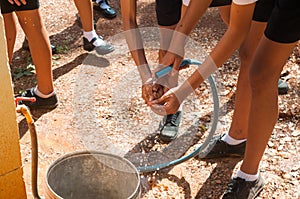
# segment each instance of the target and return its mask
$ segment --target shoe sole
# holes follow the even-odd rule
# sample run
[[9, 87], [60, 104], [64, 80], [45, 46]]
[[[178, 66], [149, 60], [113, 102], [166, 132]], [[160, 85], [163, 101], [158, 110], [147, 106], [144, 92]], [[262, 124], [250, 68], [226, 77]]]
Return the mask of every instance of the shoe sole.
[[168, 143], [176, 139], [177, 137], [177, 133], [176, 136], [171, 138], [164, 136], [159, 135], [159, 139], [164, 143]]
[[283, 95], [287, 94], [289, 89], [285, 88], [278, 88], [278, 93], [279, 95]]
[[243, 158], [244, 156], [243, 154], [243, 156], [236, 154], [228, 154], [230, 155], [223, 156], [219, 155], [221, 156], [217, 156], [205, 157], [200, 158], [202, 159], [213, 159], [228, 158]]
[[32, 107], [28, 106], [30, 110], [50, 110], [54, 109], [58, 106], [58, 102], [57, 104], [50, 106], [30, 106]]

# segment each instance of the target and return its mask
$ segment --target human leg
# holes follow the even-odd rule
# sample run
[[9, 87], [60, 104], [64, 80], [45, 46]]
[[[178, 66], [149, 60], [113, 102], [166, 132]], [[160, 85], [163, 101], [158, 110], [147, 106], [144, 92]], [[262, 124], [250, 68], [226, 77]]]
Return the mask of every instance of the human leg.
[[11, 63], [13, 55], [14, 46], [16, 38], [17, 31], [16, 30], [15, 16], [14, 13], [6, 13], [8, 14], [3, 14], [4, 24], [5, 28], [5, 32], [6, 36], [7, 44], [8, 55], [9, 63]]
[[85, 32], [89, 32], [93, 30], [93, 15], [92, 4], [90, 0], [74, 0], [75, 4], [76, 7], [79, 13], [82, 24], [82, 27]]
[[[169, 47], [173, 34], [175, 28], [177, 24], [180, 19], [181, 15], [182, 0], [168, 0], [170, 1], [162, 0], [156, 0], [156, 11], [158, 23], [160, 27], [160, 46], [158, 54], [159, 59], [159, 63], [161, 63], [163, 58]], [[168, 115], [164, 117], [160, 124], [159, 128], [160, 132], [159, 136], [162, 141], [167, 142], [174, 140], [177, 136], [182, 115], [182, 109], [180, 108], [177, 113]], [[177, 85], [178, 75], [172, 82], [168, 87], [173, 87]]]
[[277, 100], [278, 96], [277, 82], [281, 71], [296, 43], [284, 44], [277, 43], [269, 40], [264, 35], [257, 49], [250, 71], [251, 99], [248, 130], [247, 141], [245, 155], [242, 164], [237, 173], [237, 177], [233, 178], [229, 184], [223, 198], [253, 198], [258, 195], [264, 186], [264, 182], [258, 170], [260, 162], [274, 127], [277, 120], [278, 110]]
[[278, 97], [277, 82], [283, 67], [291, 52], [296, 44], [296, 43], [283, 44], [269, 40], [265, 37], [263, 37], [254, 59], [250, 74], [250, 81], [252, 90], [251, 105], [249, 119], [247, 142], [245, 157], [241, 166], [241, 170], [245, 172], [245, 173], [254, 174], [258, 172], [259, 163], [261, 159], [268, 141], [272, 132], [278, 116]]
[[[273, 8], [273, 0], [268, 0], [256, 5], [252, 22], [249, 32], [245, 40], [241, 46], [239, 50], [239, 55], [241, 64], [237, 83], [237, 87], [235, 99], [235, 104], [232, 122], [230, 127], [229, 132], [222, 136], [219, 136], [212, 140], [212, 144], [214, 146], [205, 158], [211, 158], [231, 156], [238, 157], [243, 157], [245, 151], [246, 141], [248, 126], [248, 118], [250, 106], [250, 101], [249, 97], [251, 93], [250, 89], [249, 74], [250, 66], [252, 58], [265, 29], [267, 21]], [[230, 6], [221, 6], [219, 9], [222, 18], [226, 24], [229, 24]]]
[[24, 31], [26, 36], [28, 39], [30, 49], [33, 61], [36, 67], [38, 86], [39, 91], [46, 95], [50, 94], [54, 91], [52, 71], [52, 58], [49, 39], [47, 32], [43, 24], [39, 10], [35, 8], [35, 10], [22, 11], [16, 12], [19, 21], [21, 26]]
[[83, 37], [84, 49], [88, 51], [90, 51], [95, 50], [98, 54], [102, 55], [107, 54], [113, 51], [114, 49], [113, 47], [106, 42], [105, 42], [101, 36], [97, 35], [96, 31], [94, 30], [93, 19], [93, 15], [92, 4], [91, 0], [74, 0], [74, 1], [79, 13], [81, 22], [82, 23], [82, 27], [84, 31], [83, 33]]
[[229, 135], [233, 138], [239, 140], [247, 138], [248, 122], [248, 118], [250, 107], [250, 100], [249, 96], [251, 95], [249, 79], [249, 73], [251, 61], [253, 57], [255, 51], [260, 39], [262, 36], [266, 26], [266, 23], [253, 21], [248, 35], [245, 41], [241, 47], [239, 51], [240, 61], [241, 62], [239, 75], [238, 78], [236, 94], [235, 99], [235, 104], [233, 116], [231, 125], [229, 131]]
[[300, 3], [296, 0], [285, 1], [279, 0], [274, 8], [263, 36], [257, 48], [250, 67], [249, 77], [251, 89], [251, 96], [246, 151], [242, 164], [237, 173], [237, 177], [232, 180], [239, 179], [245, 181], [248, 189], [244, 189], [245, 186], [234, 180], [232, 185], [230, 184], [223, 198], [254, 198], [262, 188], [263, 184], [260, 179], [259, 166], [261, 160], [268, 142], [278, 118], [278, 91], [277, 87], [280, 74], [285, 63], [300, 37], [300, 27], [297, 25], [300, 21]]
[[26, 105], [32, 109], [51, 109], [55, 108], [58, 104], [57, 96], [54, 90], [53, 82], [52, 67], [52, 56], [51, 52], [49, 39], [48, 35], [44, 26], [38, 9], [33, 9], [35, 10], [21, 11], [16, 12], [18, 19], [23, 30], [25, 34], [28, 39], [31, 55], [36, 68], [37, 84], [36, 88], [27, 89], [21, 96], [28, 97], [35, 97], [37, 101], [33, 102], [20, 101], [21, 103]]

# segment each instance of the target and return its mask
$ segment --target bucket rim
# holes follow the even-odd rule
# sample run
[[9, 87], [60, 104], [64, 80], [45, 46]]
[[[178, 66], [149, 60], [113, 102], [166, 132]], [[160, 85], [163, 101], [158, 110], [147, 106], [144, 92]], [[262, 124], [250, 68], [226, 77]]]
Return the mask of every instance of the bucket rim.
[[49, 184], [48, 179], [49, 174], [51, 171], [58, 163], [63, 161], [69, 158], [75, 157], [81, 155], [93, 155], [93, 154], [97, 155], [97, 154], [101, 155], [105, 155], [110, 156], [114, 158], [119, 159], [123, 161], [131, 167], [134, 171], [133, 173], [135, 173], [137, 177], [137, 185], [134, 191], [128, 198], [128, 199], [133, 198], [140, 192], [141, 187], [141, 182], [139, 172], [135, 165], [127, 159], [124, 157], [116, 155], [111, 153], [98, 151], [94, 150], [83, 150], [81, 151], [77, 151], [68, 153], [64, 155], [63, 155], [51, 163], [48, 168], [46, 174], [46, 184], [47, 188], [51, 191], [51, 195], [52, 194], [59, 199], [65, 199], [60, 196], [56, 194], [56, 193], [51, 187]]

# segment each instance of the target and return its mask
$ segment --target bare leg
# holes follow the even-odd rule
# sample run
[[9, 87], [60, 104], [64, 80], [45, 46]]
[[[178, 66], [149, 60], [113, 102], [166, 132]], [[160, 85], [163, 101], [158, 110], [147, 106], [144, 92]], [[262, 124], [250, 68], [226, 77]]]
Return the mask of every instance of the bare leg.
[[16, 38], [17, 31], [16, 30], [16, 26], [15, 15], [12, 13], [8, 13], [10, 14], [3, 14], [5, 29], [7, 44], [8, 55], [9, 63], [11, 63], [13, 55], [14, 46]]
[[89, 32], [93, 30], [93, 15], [92, 4], [91, 0], [74, 0], [76, 6], [79, 13], [83, 29], [85, 32]]
[[38, 90], [46, 95], [51, 93], [54, 91], [52, 71], [52, 57], [49, 39], [47, 32], [42, 22], [41, 16], [39, 11], [37, 8], [36, 10], [22, 11], [16, 13], [21, 26], [24, 31], [28, 41], [33, 61], [36, 67], [37, 80], [38, 84]]
[[[260, 22], [252, 21], [252, 24], [249, 33], [247, 37], [241, 46], [239, 50], [240, 62], [241, 60], [240, 70], [238, 79], [237, 86], [235, 101], [235, 105], [234, 112], [231, 125], [229, 131], [229, 135], [235, 139], [240, 140], [247, 138], [248, 122], [248, 118], [250, 106], [250, 99], [249, 97], [251, 93], [250, 88], [249, 76], [250, 64], [254, 53], [263, 34], [264, 30], [266, 26], [266, 23]], [[223, 21], [227, 24], [229, 24], [230, 6], [224, 6], [219, 8], [220, 12]]]
[[234, 138], [239, 140], [247, 138], [248, 123], [248, 119], [250, 107], [250, 95], [251, 95], [249, 79], [249, 73], [251, 61], [260, 39], [266, 26], [266, 23], [259, 22], [253, 21], [248, 35], [246, 39], [242, 45], [239, 51], [240, 60], [241, 62], [239, 75], [237, 85], [236, 95], [234, 112], [230, 129], [229, 130], [229, 135]]
[[277, 86], [279, 77], [283, 67], [291, 52], [296, 44], [296, 42], [291, 44], [282, 44], [271, 41], [264, 36], [263, 36], [255, 54], [250, 71], [250, 82], [252, 94], [250, 108], [248, 131], [247, 142], [244, 160], [241, 166], [242, 171], [249, 174], [256, 174], [258, 170], [259, 164], [264, 152], [265, 148], [276, 123], [278, 115], [278, 91]]

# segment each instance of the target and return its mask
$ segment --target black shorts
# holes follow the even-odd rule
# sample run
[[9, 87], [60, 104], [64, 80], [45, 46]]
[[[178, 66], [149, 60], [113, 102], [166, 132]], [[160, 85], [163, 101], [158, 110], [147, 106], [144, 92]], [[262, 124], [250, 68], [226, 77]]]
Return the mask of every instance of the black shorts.
[[[182, 0], [156, 0], [156, 11], [158, 24], [162, 26], [169, 26], [177, 24], [179, 21], [181, 16], [181, 12]], [[263, 22], [267, 22], [270, 16], [274, 6], [274, 0], [258, 0], [254, 11], [253, 20]], [[231, 5], [232, 1], [233, 0], [213, 0], [209, 7], [218, 7], [222, 6]]]
[[298, 41], [300, 38], [300, 0], [276, 0], [275, 6], [272, 12], [266, 28], [265, 33], [264, 33], [267, 38], [273, 41], [281, 43], [292, 43]]
[[[178, 23], [181, 17], [181, 14], [182, 0], [156, 0], [156, 12], [158, 24], [162, 26], [170, 26], [174, 25]], [[232, 0], [213, 0], [210, 6], [211, 7], [217, 7], [231, 4]]]
[[19, 11], [34, 10], [39, 8], [40, 4], [39, 5], [39, 0], [28, 0], [26, 5], [17, 6], [16, 4], [11, 4], [6, 0], [0, 0], [1, 13], [4, 14], [6, 14], [11, 13], [15, 11]]

